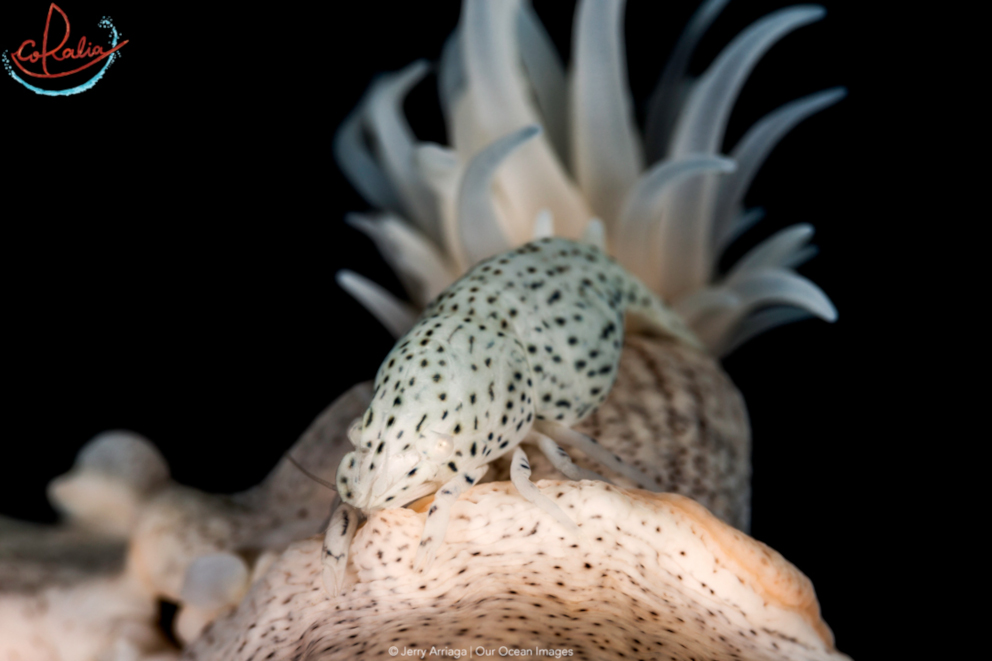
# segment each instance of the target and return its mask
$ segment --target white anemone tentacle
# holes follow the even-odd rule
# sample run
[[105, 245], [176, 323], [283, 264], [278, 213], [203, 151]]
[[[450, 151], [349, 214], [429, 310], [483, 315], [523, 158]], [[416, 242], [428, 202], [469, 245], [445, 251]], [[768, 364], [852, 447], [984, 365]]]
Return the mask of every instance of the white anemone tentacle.
[[527, 73], [543, 122], [547, 137], [562, 164], [569, 164], [568, 125], [568, 85], [563, 64], [548, 34], [528, 2], [523, 2], [518, 15], [517, 31], [521, 61]]
[[773, 267], [762, 267], [742, 273], [732, 281], [722, 284], [740, 299], [739, 304], [732, 309], [709, 315], [704, 320], [692, 326], [703, 343], [718, 355], [723, 355], [725, 347], [734, 344], [734, 333], [749, 313], [760, 308], [775, 305], [790, 305], [804, 310], [827, 321], [836, 321], [837, 313], [832, 303], [818, 287], [807, 279], [786, 269]]
[[680, 110], [690, 91], [693, 83], [686, 76], [689, 61], [700, 39], [725, 6], [730, 0], [708, 0], [699, 7], [690, 20], [675, 46], [649, 101], [645, 131], [645, 142], [646, 154], [649, 164], [662, 159], [667, 152], [669, 144]]
[[765, 210], [759, 206], [739, 213], [736, 216], [727, 227], [723, 228], [720, 234], [714, 236], [714, 247], [713, 252], [718, 257], [738, 238], [765, 217]]
[[340, 287], [349, 293], [373, 314], [394, 337], [398, 338], [407, 332], [413, 325], [418, 315], [417, 311], [394, 296], [382, 287], [362, 276], [349, 270], [341, 270], [336, 273], [336, 281]]
[[729, 340], [721, 347], [719, 355], [723, 356], [731, 353], [751, 339], [779, 326], [815, 317], [809, 311], [800, 308], [785, 306], [775, 306], [777, 307], [766, 308], [750, 314], [741, 322]]
[[[346, 120], [335, 141], [335, 153], [346, 175], [375, 207], [396, 213], [387, 226], [361, 225], [375, 240], [416, 304], [484, 257], [549, 234], [580, 238], [613, 250], [615, 258], [682, 313], [710, 350], [722, 355], [763, 330], [807, 316], [835, 319], [831, 302], [820, 289], [791, 270], [816, 254], [807, 225], [789, 227], [754, 249], [718, 279], [717, 263], [726, 248], [764, 216], [762, 208], [743, 209], [743, 196], [773, 147], [799, 122], [843, 98], [844, 88], [828, 89], [779, 107], [754, 124], [730, 151], [730, 159], [720, 156], [727, 120], [746, 78], [765, 52], [789, 32], [823, 17], [822, 7], [787, 7], [753, 23], [729, 44], [697, 80], [686, 75], [693, 50], [729, 0], [706, 0], [693, 16], [664, 69], [648, 108], [645, 142], [640, 141], [626, 80], [622, 1], [581, 0], [574, 25], [572, 66], [568, 74], [529, 0], [465, 0], [458, 27], [445, 43], [438, 70], [438, 83], [449, 146], [418, 142], [401, 114], [403, 97], [428, 69], [422, 61], [375, 82], [357, 112]], [[396, 332], [414, 312], [390, 294], [351, 274], [342, 279]], [[412, 234], [397, 231], [403, 218], [417, 228]], [[652, 166], [645, 171], [644, 150]]]
[[554, 223], [553, 216], [549, 210], [546, 209], [541, 211], [535, 219], [534, 226], [533, 239], [536, 240], [544, 238], [549, 238], [554, 236]]
[[728, 283], [734, 281], [746, 273], [767, 267], [783, 267], [789, 264], [790, 260], [807, 244], [813, 234], [813, 227], [805, 222], [781, 230], [761, 243], [750, 251], [736, 263], [728, 273], [725, 279]]
[[400, 278], [413, 300], [418, 306], [423, 307], [444, 290], [457, 277], [446, 258], [430, 240], [393, 214], [385, 214], [377, 218], [361, 214], [347, 214], [346, 222], [367, 235], [372, 239], [383, 256]]
[[[821, 18], [824, 12], [820, 7], [799, 6], [780, 10], [754, 23], [725, 48], [696, 85], [683, 110], [674, 134], [668, 156], [674, 158], [694, 154], [713, 154], [719, 152], [730, 111], [748, 74], [764, 53], [778, 40], [793, 30]], [[669, 248], [662, 258], [659, 279], [649, 283], [660, 288], [666, 298], [675, 299], [705, 285], [712, 275], [714, 264], [712, 257], [712, 229], [715, 200], [721, 182], [716, 176], [704, 176], [684, 181], [667, 194], [661, 224], [661, 243]]]
[[427, 74], [430, 66], [423, 60], [413, 63], [398, 73], [383, 77], [373, 86], [367, 110], [368, 122], [376, 138], [386, 171], [395, 183], [407, 214], [424, 233], [438, 244], [441, 240], [430, 198], [429, 192], [414, 166], [415, 138], [402, 113], [402, 103], [409, 90]]
[[[461, 43], [468, 82], [468, 109], [473, 115], [477, 139], [484, 144], [529, 125], [540, 124], [540, 115], [532, 103], [517, 44], [519, 1], [493, 2], [486, 0], [466, 0], [463, 6]], [[546, 137], [542, 135], [512, 156], [497, 178], [508, 211], [506, 218], [514, 244], [527, 242], [531, 233], [530, 224], [542, 208], [550, 209], [558, 221], [558, 232], [563, 236], [578, 237], [591, 214], [585, 200], [569, 179]]]
[[[715, 204], [713, 226], [713, 237], [724, 235], [739, 212], [745, 194], [757, 172], [779, 140], [797, 124], [811, 115], [841, 100], [846, 94], [845, 88], [832, 88], [791, 102], [770, 113], [753, 125], [734, 147], [730, 155], [738, 165], [737, 171], [725, 179], [720, 187]], [[719, 256], [719, 251], [714, 243], [714, 258]]]
[[658, 254], [664, 254], [666, 246], [661, 245], [658, 231], [661, 215], [666, 212], [663, 207], [664, 195], [671, 187], [688, 178], [702, 175], [709, 172], [730, 173], [736, 168], [734, 162], [728, 159], [709, 155], [694, 155], [681, 159], [660, 162], [647, 171], [637, 182], [628, 196], [616, 227], [615, 244], [619, 253], [623, 255], [626, 266], [636, 275], [647, 283], [654, 281], [659, 273]]
[[382, 209], [402, 213], [402, 204], [390, 179], [377, 162], [363, 140], [363, 132], [364, 116], [368, 100], [368, 95], [344, 121], [335, 136], [332, 149], [336, 162], [348, 180], [369, 203]]
[[415, 158], [423, 180], [434, 195], [441, 235], [441, 246], [449, 257], [456, 276], [466, 270], [469, 266], [460, 240], [457, 213], [457, 197], [459, 185], [464, 172], [464, 166], [455, 150], [432, 143], [426, 143], [419, 146], [416, 151]]
[[572, 98], [572, 144], [573, 170], [595, 213], [604, 220], [608, 228], [617, 223], [627, 192], [636, 182], [643, 168], [643, 154], [634, 123], [629, 91], [626, 85], [622, 25], [624, 2], [615, 0], [584, 0], [579, 5], [574, 37], [575, 47], [575, 68], [571, 86]]
[[594, 246], [604, 252], [609, 252], [608, 248], [605, 224], [599, 218], [594, 218], [590, 220], [583, 233], [582, 240]]
[[469, 262], [473, 264], [510, 248], [514, 245], [510, 238], [510, 232], [504, 220], [507, 215], [498, 213], [493, 199], [492, 184], [497, 170], [509, 155], [542, 132], [539, 126], [531, 125], [497, 140], [477, 155], [467, 166], [458, 195], [457, 208], [461, 241]]

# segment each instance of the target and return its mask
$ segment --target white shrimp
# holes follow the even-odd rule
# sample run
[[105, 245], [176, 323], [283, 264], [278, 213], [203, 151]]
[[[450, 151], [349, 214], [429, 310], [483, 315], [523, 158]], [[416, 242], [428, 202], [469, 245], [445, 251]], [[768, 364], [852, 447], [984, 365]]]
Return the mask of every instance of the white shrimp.
[[526, 438], [536, 443], [558, 469], [572, 480], [591, 476], [575, 466], [557, 442], [575, 447], [647, 487], [646, 477], [586, 436], [568, 429], [604, 401], [616, 377], [624, 336], [624, 312], [632, 312], [650, 328], [698, 347], [698, 341], [677, 317], [651, 291], [596, 247], [560, 238], [545, 238], [481, 262], [432, 302], [417, 323], [394, 347], [378, 371], [372, 403], [348, 433], [356, 449], [344, 457], [335, 481], [342, 504], [334, 512], [324, 542], [324, 582], [329, 594], [336, 595], [342, 585], [349, 547], [361, 514], [404, 505], [435, 492], [414, 566], [429, 566], [444, 538], [450, 507], [459, 495], [483, 478], [492, 460], [514, 451], [511, 478], [520, 493], [569, 529], [576, 525], [531, 482], [529, 462], [519, 444]]

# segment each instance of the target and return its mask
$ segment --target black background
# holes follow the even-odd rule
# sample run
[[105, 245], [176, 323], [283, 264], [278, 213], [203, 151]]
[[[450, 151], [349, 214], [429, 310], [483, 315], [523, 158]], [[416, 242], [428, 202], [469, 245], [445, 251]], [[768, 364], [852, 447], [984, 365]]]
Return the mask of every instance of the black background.
[[[354, 382], [370, 379], [393, 342], [385, 330], [333, 283], [336, 270], [351, 268], [402, 294], [397, 281], [366, 238], [343, 224], [344, 213], [369, 208], [341, 176], [329, 152], [334, 131], [377, 73], [398, 69], [417, 58], [437, 59], [444, 39], [457, 23], [458, 3], [280, 3], [249, 11], [238, 5], [160, 9], [136, 3], [61, 0], [76, 37], [103, 38], [98, 19], [109, 14], [128, 43], [97, 87], [73, 98], [41, 98], [3, 76], [0, 85], [4, 122], [3, 242], [5, 345], [0, 510], [6, 516], [54, 522], [44, 494], [47, 481], [68, 470], [79, 447], [102, 429], [125, 428], [145, 434], [162, 449], [177, 481], [213, 492], [233, 492], [256, 484], [318, 413]], [[892, 529], [896, 503], [891, 480], [900, 470], [894, 448], [924, 434], [925, 407], [912, 406], [913, 366], [903, 359], [910, 343], [900, 318], [903, 291], [917, 287], [917, 269], [898, 263], [913, 252], [902, 247], [905, 216], [892, 205], [910, 194], [892, 171], [908, 157], [896, 143], [904, 125], [892, 120], [898, 64], [891, 42], [900, 32], [853, 2], [825, 2], [827, 18], [787, 36], [760, 61], [736, 104], [727, 135], [728, 148], [758, 118], [789, 100], [836, 85], [848, 86], [848, 98], [795, 128], [772, 154], [748, 195], [748, 204], [766, 207], [767, 219], [733, 250], [734, 256], [779, 228], [802, 221], [815, 224], [820, 255], [800, 269], [830, 296], [840, 312], [837, 324], [808, 321], [771, 332], [747, 344], [723, 363], [748, 403], [754, 438], [753, 536], [779, 551], [812, 579], [840, 649], [857, 659], [871, 657], [884, 634], [874, 616], [883, 584], [900, 580], [887, 560], [903, 541]], [[627, 57], [639, 120], [654, 81], [696, 3], [630, 1], [626, 16]], [[697, 73], [749, 23], [788, 3], [734, 1], [704, 38], [690, 69]], [[0, 49], [14, 50], [26, 38], [40, 39], [47, 3], [30, 1], [2, 9]], [[432, 75], [405, 104], [420, 138], [445, 143]], [[570, 51], [572, 3], [534, 2], [563, 55]]]

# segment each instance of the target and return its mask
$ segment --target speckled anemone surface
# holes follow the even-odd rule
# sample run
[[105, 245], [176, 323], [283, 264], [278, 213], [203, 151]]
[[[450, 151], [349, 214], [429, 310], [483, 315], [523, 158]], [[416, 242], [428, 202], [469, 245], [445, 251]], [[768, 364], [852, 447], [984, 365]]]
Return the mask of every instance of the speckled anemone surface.
[[524, 650], [571, 650], [572, 659], [848, 659], [834, 650], [832, 633], [822, 620], [811, 582], [776, 552], [716, 519], [700, 505], [682, 496], [623, 489], [600, 482], [539, 481], [536, 485], [578, 522], [580, 535], [573, 535], [521, 497], [507, 481], [475, 486], [455, 504], [445, 545], [439, 551], [438, 561], [423, 575], [412, 570], [413, 557], [424, 523], [427, 501], [416, 508], [377, 511], [356, 535], [344, 591], [332, 600], [321, 587], [318, 538], [293, 544], [255, 585], [235, 612], [214, 622], [185, 653], [185, 659], [289, 660], [387, 658], [407, 650], [489, 650], [494, 657], [500, 648]]
[[377, 211], [350, 216], [349, 222], [372, 238], [405, 285], [413, 306], [408, 306], [362, 275], [342, 271], [338, 280], [399, 337], [412, 325], [416, 312], [477, 261], [533, 239], [536, 229], [578, 239], [594, 218], [602, 221], [609, 252], [673, 306], [715, 355], [724, 355], [757, 334], [775, 326], [811, 316], [833, 321], [837, 312], [823, 291], [793, 270], [816, 252], [808, 243], [813, 228], [802, 223], [784, 229], [752, 249], [724, 273], [716, 267], [725, 248], [762, 217], [761, 209], [743, 209], [743, 197], [756, 173], [777, 142], [796, 124], [844, 96], [841, 87], [819, 92], [780, 107], [755, 124], [724, 154], [723, 136], [733, 105], [751, 70], [770, 47], [787, 34], [824, 16], [821, 7], [805, 5], [781, 9], [754, 23], [731, 42], [698, 79], [685, 73], [695, 46], [729, 0], [707, 0], [696, 12], [675, 48], [649, 103], [643, 132], [635, 123], [626, 78], [622, 0], [582, 0], [575, 16], [571, 69], [567, 71], [539, 19], [526, 0], [465, 0], [459, 26], [446, 43], [438, 68], [439, 91], [449, 144], [418, 142], [401, 110], [405, 96], [429, 71], [423, 61], [377, 80], [337, 134], [334, 153], [342, 172]]

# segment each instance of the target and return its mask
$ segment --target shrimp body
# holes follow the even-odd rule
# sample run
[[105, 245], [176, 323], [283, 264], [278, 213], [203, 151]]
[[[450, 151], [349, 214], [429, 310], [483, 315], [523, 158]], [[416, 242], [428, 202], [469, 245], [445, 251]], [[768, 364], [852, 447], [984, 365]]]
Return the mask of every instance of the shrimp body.
[[[656, 331], [699, 346], [680, 320], [644, 285], [596, 247], [561, 238], [545, 238], [491, 258], [474, 267], [430, 304], [420, 319], [389, 353], [377, 373], [373, 401], [349, 434], [356, 449], [343, 458], [335, 482], [344, 504], [365, 513], [405, 504], [440, 490], [430, 511], [418, 558], [429, 561], [442, 541], [449, 503], [483, 476], [491, 460], [516, 451], [511, 474], [525, 497], [537, 491], [529, 479], [529, 466], [519, 444], [535, 431], [542, 449], [565, 475], [579, 471], [546, 434], [583, 446], [568, 429], [603, 402], [615, 380], [623, 343], [625, 312], [634, 313]], [[349, 530], [336, 512], [325, 542], [325, 562], [340, 578], [347, 555], [344, 537], [354, 532], [355, 512], [348, 513]], [[553, 504], [560, 522], [571, 523]], [[339, 582], [325, 572], [325, 584]]]

